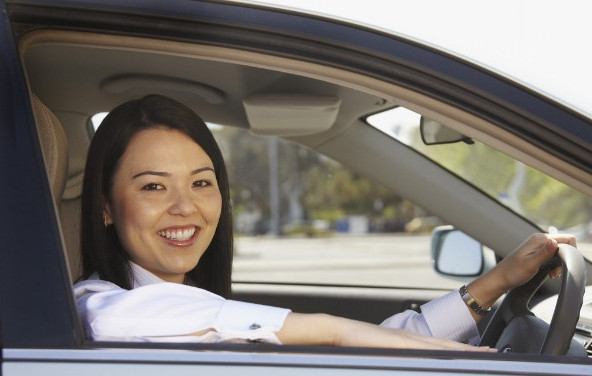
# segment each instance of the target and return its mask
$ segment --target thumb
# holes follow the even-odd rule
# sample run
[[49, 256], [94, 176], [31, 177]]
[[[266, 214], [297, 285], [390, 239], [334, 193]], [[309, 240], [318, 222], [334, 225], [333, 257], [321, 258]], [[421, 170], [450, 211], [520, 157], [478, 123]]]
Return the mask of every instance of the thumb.
[[552, 239], [549, 239], [546, 245], [546, 250], [548, 254], [549, 257], [553, 256], [557, 251], [558, 249], [558, 243], [555, 239], [551, 238]]

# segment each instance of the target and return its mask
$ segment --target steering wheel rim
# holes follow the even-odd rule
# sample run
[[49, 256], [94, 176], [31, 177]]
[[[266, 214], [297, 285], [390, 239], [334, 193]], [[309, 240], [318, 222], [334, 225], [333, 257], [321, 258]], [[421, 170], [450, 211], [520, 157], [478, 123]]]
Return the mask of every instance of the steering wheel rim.
[[542, 320], [538, 319], [528, 308], [528, 304], [536, 292], [548, 278], [548, 274], [554, 267], [562, 265], [561, 286], [553, 316], [539, 353], [546, 355], [564, 355], [569, 349], [582, 306], [586, 283], [586, 267], [583, 257], [577, 249], [567, 244], [560, 244], [557, 254], [541, 267], [535, 276], [525, 284], [509, 291], [500, 305], [495, 311], [482, 336], [480, 345], [494, 347], [503, 352], [514, 350], [513, 341], [521, 337], [523, 341], [527, 334], [503, 336], [513, 321], [535, 322], [527, 325], [541, 326]]

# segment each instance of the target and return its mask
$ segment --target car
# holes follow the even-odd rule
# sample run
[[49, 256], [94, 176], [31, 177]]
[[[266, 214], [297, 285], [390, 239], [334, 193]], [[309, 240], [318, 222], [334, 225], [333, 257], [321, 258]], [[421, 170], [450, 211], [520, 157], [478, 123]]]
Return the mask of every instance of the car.
[[[211, 372], [221, 374], [401, 374], [592, 375], [592, 159], [592, 115], [454, 53], [399, 34], [318, 14], [256, 3], [215, 1], [2, 0], [0, 27], [0, 168], [2, 172], [0, 226], [0, 337], [1, 375], [60, 374], [146, 374]], [[221, 146], [228, 164], [237, 240], [233, 285], [234, 299], [289, 308], [299, 312], [323, 312], [378, 323], [393, 313], [414, 309], [489, 270], [532, 233], [568, 231], [576, 236], [579, 250], [561, 246], [562, 281], [546, 281], [545, 270], [528, 286], [510, 291], [481, 325], [489, 345], [499, 347], [500, 353], [242, 344], [191, 344], [94, 342], [84, 337], [71, 288], [79, 272], [80, 195], [86, 151], [103, 114], [126, 100], [153, 93], [171, 96], [196, 110], [209, 125]]]

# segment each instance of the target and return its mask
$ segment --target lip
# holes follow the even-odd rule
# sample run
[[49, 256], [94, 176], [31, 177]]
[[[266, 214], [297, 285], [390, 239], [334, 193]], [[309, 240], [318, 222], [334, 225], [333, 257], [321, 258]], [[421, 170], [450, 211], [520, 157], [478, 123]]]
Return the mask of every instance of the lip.
[[166, 244], [178, 247], [187, 247], [193, 245], [196, 241], [198, 237], [201, 230], [200, 226], [192, 225], [185, 225], [181, 226], [171, 226], [157, 231], [157, 236], [163, 240]]

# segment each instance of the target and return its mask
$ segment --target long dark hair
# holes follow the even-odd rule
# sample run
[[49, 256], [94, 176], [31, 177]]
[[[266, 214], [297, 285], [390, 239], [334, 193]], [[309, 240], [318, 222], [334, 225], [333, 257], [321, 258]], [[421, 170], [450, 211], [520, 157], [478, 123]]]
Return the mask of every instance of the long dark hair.
[[218, 225], [212, 241], [201, 258], [197, 266], [186, 274], [186, 282], [225, 297], [230, 296], [233, 247], [233, 237], [228, 178], [221, 152], [211, 132], [201, 118], [188, 107], [172, 99], [158, 95], [150, 95], [140, 99], [129, 101], [117, 107], [105, 118], [92, 139], [87, 158], [84, 176], [81, 210], [82, 217], [81, 228], [82, 279], [89, 278], [93, 273], [97, 273], [101, 279], [112, 282], [125, 289], [132, 289], [132, 278], [128, 254], [121, 244], [113, 226], [103, 226], [103, 210], [105, 201], [110, 197], [112, 180], [120, 160], [133, 136], [143, 130], [158, 127], [164, 127], [184, 133], [198, 144], [206, 152], [213, 164], [222, 199], [222, 209]]

